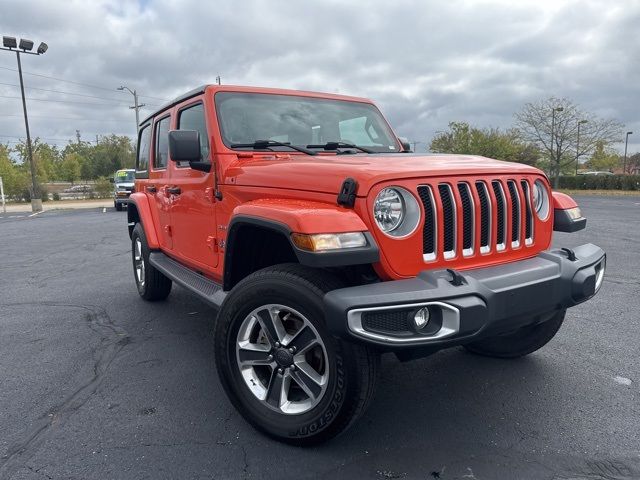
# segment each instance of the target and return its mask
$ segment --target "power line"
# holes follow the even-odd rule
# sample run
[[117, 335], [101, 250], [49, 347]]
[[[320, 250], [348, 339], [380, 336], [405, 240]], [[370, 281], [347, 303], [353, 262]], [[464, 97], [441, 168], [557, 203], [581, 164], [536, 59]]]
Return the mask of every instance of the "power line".
[[[37, 115], [29, 115], [29, 118], [43, 118], [61, 120], [85, 121], [114, 122], [122, 123], [122, 120], [117, 119], [113, 119], [99, 118], [101, 119], [78, 117], [61, 117], [57, 116]], [[0, 114], [0, 117], [6, 117], [23, 118], [23, 115], [4, 114]]]
[[[27, 100], [33, 101], [48, 102], [56, 103], [77, 104], [99, 106], [122, 106], [121, 104], [111, 103], [106, 103], [84, 102], [75, 101], [67, 100], [62, 100], [40, 99], [31, 97], [27, 97]], [[0, 95], [0, 98], [16, 99], [20, 99], [21, 97], [8, 96], [4, 95]], [[157, 106], [152, 104], [147, 104], [150, 106]]]
[[[89, 98], [104, 100], [108, 100], [121, 103], [128, 104], [129, 102], [125, 100], [120, 100], [113, 98], [109, 98], [89, 95], [70, 92], [56, 90], [25, 86], [24, 88], [27, 89], [42, 91], [47, 92], [58, 93], [67, 95], [71, 95]], [[15, 84], [6, 83], [0, 82], [0, 85], [2, 85], [20, 88], [20, 86]]]
[[[67, 83], [78, 85], [101, 90], [112, 92], [114, 91], [114, 89], [105, 87], [73, 81], [50, 76], [42, 74], [35, 73], [23, 71], [23, 74], [25, 74], [45, 78]], [[170, 101], [166, 99], [144, 95], [138, 95], [141, 97], [150, 98], [162, 101]], [[7, 67], [0, 66], [0, 69], [2, 69], [16, 72], [18, 70]]]

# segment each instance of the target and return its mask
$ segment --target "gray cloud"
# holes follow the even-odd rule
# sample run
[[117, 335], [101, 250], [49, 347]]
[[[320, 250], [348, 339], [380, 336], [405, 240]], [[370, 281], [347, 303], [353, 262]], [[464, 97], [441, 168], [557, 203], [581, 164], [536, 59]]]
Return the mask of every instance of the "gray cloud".
[[[58, 2], [31, 0], [3, 5], [0, 33], [47, 41], [51, 49], [42, 57], [24, 57], [23, 70], [112, 89], [107, 91], [26, 75], [27, 86], [99, 96], [102, 100], [27, 89], [30, 98], [103, 104], [99, 105], [29, 101], [33, 136], [55, 139], [61, 145], [79, 129], [86, 140], [98, 134], [133, 134], [134, 114], [127, 108], [130, 95], [114, 90], [122, 83], [138, 90], [147, 106], [146, 113], [164, 100], [221, 75], [224, 83], [243, 84], [335, 92], [370, 97], [378, 103], [398, 133], [424, 143], [454, 120], [465, 120], [480, 126], [508, 127], [523, 103], [551, 95], [570, 97], [585, 109], [623, 121], [635, 134], [629, 150], [640, 151], [640, 120], [638, 116], [640, 73], [640, 38], [635, 34], [640, 20], [640, 1], [473, 1], [425, 2], [402, 0], [393, 2], [256, 0], [204, 2], [192, 0]], [[0, 141], [15, 140], [7, 135], [23, 135], [20, 100], [0, 98], [0, 136]], [[0, 68], [0, 83], [18, 84], [16, 72]], [[6, 52], [0, 52], [0, 67], [15, 69], [15, 59]], [[0, 95], [20, 96], [17, 88], [0, 84]]]

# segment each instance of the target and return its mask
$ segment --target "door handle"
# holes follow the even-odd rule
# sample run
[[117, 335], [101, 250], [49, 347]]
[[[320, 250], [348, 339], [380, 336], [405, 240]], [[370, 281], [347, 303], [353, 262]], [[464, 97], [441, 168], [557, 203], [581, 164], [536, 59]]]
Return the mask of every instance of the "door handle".
[[180, 187], [176, 187], [178, 186], [174, 187], [167, 187], [166, 189], [167, 194], [178, 195], [182, 192], [181, 191]]
[[150, 185], [145, 187], [146, 191], [150, 193], [154, 193], [158, 190], [157, 189], [155, 185]]

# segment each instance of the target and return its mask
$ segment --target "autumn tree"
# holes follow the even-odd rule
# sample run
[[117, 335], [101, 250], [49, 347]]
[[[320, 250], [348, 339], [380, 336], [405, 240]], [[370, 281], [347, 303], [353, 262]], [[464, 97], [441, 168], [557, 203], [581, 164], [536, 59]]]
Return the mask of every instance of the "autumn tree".
[[[582, 110], [569, 99], [563, 98], [550, 97], [533, 103], [527, 103], [519, 113], [515, 114], [516, 127], [522, 134], [525, 139], [534, 144], [544, 153], [549, 160], [549, 174], [554, 180], [554, 187], [558, 188], [559, 176], [563, 169], [575, 162], [576, 158], [593, 153], [600, 142], [605, 147], [620, 140], [623, 125], [613, 119], [602, 119], [591, 113]], [[578, 139], [578, 127], [580, 134]]]
[[59, 172], [60, 178], [73, 184], [76, 181], [80, 179], [81, 175], [81, 158], [79, 154], [74, 152], [71, 152], [66, 155], [62, 161], [59, 168]]
[[470, 126], [467, 122], [450, 122], [448, 131], [438, 133], [431, 142], [429, 148], [433, 153], [447, 153], [480, 155], [491, 158], [528, 164], [532, 165], [536, 163], [540, 155], [536, 145], [522, 141], [518, 132], [514, 129], [503, 131], [496, 128], [488, 128], [482, 129]]

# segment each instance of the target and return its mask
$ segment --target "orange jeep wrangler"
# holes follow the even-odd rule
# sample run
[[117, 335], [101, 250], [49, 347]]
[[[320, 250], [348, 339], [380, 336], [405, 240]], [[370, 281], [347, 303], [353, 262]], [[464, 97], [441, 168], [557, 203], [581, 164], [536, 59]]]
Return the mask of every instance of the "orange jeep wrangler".
[[231, 401], [249, 423], [281, 441], [304, 445], [325, 441], [348, 428], [364, 412], [372, 396], [381, 352], [392, 352], [405, 361], [459, 345], [477, 354], [505, 358], [525, 356], [547, 344], [562, 325], [566, 309], [593, 297], [603, 283], [606, 256], [602, 249], [592, 244], [550, 251], [553, 230], [571, 232], [584, 228], [586, 220], [570, 196], [551, 191], [547, 177], [535, 167], [474, 156], [415, 154], [396, 136], [376, 106], [367, 99], [337, 95], [247, 87], [208, 85], [187, 93], [159, 109], [140, 124], [135, 189], [129, 200], [128, 221], [135, 281], [141, 298], [151, 301], [166, 299], [174, 281], [216, 308], [215, 356], [220, 379]]

